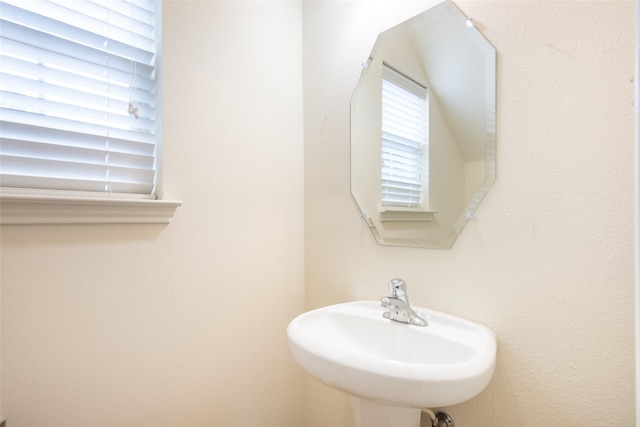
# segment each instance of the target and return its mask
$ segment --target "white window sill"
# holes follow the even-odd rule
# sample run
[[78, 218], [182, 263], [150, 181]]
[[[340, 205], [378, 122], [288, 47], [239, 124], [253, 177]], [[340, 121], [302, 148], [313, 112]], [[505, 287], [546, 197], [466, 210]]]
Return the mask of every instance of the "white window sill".
[[90, 197], [67, 197], [24, 194], [0, 194], [0, 224], [140, 224], [145, 223], [166, 224], [171, 221], [176, 210], [183, 203], [179, 201], [165, 200], [100, 198]]
[[382, 222], [418, 222], [433, 221], [438, 211], [428, 210], [421, 208], [408, 208], [384, 206], [379, 208], [380, 220]]

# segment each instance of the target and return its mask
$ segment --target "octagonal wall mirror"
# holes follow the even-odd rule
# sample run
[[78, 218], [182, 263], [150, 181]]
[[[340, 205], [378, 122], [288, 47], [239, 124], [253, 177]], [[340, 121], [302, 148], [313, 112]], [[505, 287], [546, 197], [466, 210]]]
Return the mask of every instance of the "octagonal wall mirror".
[[386, 245], [450, 249], [495, 180], [496, 161], [495, 154], [496, 51], [478, 30], [473, 20], [469, 19], [450, 1], [445, 1], [379, 35], [370, 56], [365, 64], [351, 101], [351, 191], [365, 221], [379, 244]]

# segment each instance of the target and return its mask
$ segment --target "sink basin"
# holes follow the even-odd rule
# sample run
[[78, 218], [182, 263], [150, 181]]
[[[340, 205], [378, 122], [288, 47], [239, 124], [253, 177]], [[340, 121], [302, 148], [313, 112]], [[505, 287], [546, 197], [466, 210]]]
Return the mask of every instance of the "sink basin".
[[287, 330], [290, 351], [297, 363], [312, 376], [329, 386], [364, 400], [369, 406], [372, 402], [396, 408], [434, 408], [458, 404], [472, 398], [485, 389], [493, 375], [496, 358], [496, 341], [494, 333], [484, 326], [456, 317], [435, 311], [413, 307], [417, 313], [428, 320], [429, 325], [424, 327], [415, 326], [383, 318], [384, 308], [376, 301], [356, 301], [322, 308], [301, 314], [290, 323]]

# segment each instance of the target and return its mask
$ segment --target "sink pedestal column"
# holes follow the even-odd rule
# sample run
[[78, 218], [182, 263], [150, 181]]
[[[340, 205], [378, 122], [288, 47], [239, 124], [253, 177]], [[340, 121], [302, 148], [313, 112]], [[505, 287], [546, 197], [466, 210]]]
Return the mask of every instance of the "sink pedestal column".
[[386, 405], [369, 400], [351, 396], [351, 401], [356, 427], [420, 427], [421, 409], [392, 406]]

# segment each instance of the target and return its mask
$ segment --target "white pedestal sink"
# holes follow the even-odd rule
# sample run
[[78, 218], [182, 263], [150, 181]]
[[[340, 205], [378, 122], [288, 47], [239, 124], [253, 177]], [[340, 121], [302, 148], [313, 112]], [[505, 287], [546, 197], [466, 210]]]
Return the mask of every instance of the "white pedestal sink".
[[439, 312], [414, 307], [417, 313], [428, 320], [429, 326], [419, 327], [383, 318], [384, 308], [376, 301], [357, 301], [325, 307], [301, 314], [290, 323], [287, 330], [291, 354], [300, 366], [321, 382], [351, 395], [357, 427], [419, 427], [421, 409], [443, 407], [461, 403], [479, 394], [488, 384], [494, 372], [496, 356], [496, 341], [494, 333], [484, 326]]

